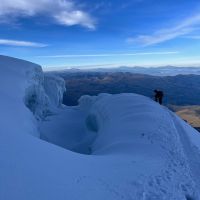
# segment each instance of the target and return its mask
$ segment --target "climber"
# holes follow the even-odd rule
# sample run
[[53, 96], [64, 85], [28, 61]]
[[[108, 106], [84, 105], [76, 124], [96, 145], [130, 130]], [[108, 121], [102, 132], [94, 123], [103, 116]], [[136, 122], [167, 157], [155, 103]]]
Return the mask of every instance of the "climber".
[[164, 94], [163, 91], [155, 90], [154, 91], [155, 95], [154, 98], [155, 96], [155, 100], [157, 103], [158, 101], [161, 106], [162, 104]]

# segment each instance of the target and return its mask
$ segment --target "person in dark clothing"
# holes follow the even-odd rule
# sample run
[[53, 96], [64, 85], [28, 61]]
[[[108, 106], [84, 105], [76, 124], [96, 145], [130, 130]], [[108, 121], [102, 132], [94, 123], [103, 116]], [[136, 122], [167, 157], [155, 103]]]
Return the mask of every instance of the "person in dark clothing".
[[158, 101], [160, 105], [162, 105], [164, 93], [162, 92], [164, 91], [154, 90], [155, 95], [154, 98], [155, 96], [155, 100], [157, 103]]

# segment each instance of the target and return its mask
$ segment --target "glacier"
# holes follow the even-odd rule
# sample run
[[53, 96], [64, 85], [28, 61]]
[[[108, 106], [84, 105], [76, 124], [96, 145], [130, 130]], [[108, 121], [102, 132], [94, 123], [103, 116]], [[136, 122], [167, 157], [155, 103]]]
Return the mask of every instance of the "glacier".
[[40, 66], [26, 61], [0, 55], [0, 188], [0, 199], [5, 200], [17, 199], [22, 200], [64, 200], [68, 199], [73, 200], [164, 200], [200, 200], [200, 193], [200, 137], [199, 133], [173, 113], [166, 108], [157, 104], [149, 98], [135, 94], [120, 94], [116, 95], [102, 94], [95, 96], [83, 96], [79, 101], [79, 106], [69, 107], [62, 105], [63, 92], [66, 90], [64, 80], [54, 75], [44, 74]]

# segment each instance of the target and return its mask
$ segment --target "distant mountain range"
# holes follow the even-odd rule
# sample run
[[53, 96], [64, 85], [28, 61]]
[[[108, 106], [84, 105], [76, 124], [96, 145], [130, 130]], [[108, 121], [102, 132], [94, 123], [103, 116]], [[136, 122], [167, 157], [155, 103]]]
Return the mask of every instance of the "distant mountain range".
[[[163, 90], [165, 95], [164, 98], [164, 104], [181, 105], [200, 105], [200, 75], [192, 75], [194, 74], [186, 75], [162, 76], [155, 76], [144, 74], [125, 72], [99, 72], [78, 71], [74, 72], [70, 71], [62, 71], [60, 72], [56, 72], [56, 74], [64, 78], [66, 83], [67, 92], [64, 96], [64, 103], [67, 105], [77, 105], [78, 99], [83, 95], [96, 95], [100, 93], [109, 93], [113, 94], [124, 93], [135, 93], [147, 96], [153, 99], [154, 95], [153, 90], [158, 89]], [[170, 74], [175, 74], [176, 73], [171, 71]], [[163, 70], [169, 68], [162, 68]]]
[[59, 73], [73, 73], [77, 72], [81, 73], [92, 72], [108, 72], [112, 73], [117, 72], [127, 72], [139, 74], [145, 74], [157, 76], [174, 76], [182, 74], [183, 75], [193, 74], [200, 75], [200, 67], [177, 67], [173, 66], [155, 67], [140, 67], [138, 66], [132, 67], [120, 66], [122, 67], [114, 68], [104, 68], [86, 69], [81, 69], [77, 68], [65, 69], [60, 70]]

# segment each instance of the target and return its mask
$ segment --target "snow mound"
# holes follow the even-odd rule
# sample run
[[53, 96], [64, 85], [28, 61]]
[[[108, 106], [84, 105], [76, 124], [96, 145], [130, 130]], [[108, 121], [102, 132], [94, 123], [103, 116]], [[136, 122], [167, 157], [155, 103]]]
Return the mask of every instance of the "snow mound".
[[29, 62], [3, 56], [0, 56], [0, 151], [0, 199], [7, 200], [15, 199], [26, 200], [34, 200], [38, 199], [47, 200], [64, 200], [68, 199], [79, 200], [85, 199], [90, 200], [136, 200], [199, 200], [200, 182], [200, 137], [199, 133], [167, 109], [147, 98], [136, 94], [125, 94], [115, 95], [103, 94], [93, 97], [87, 96], [81, 97], [79, 107], [62, 107], [62, 95], [65, 89], [63, 80], [53, 75], [44, 75], [40, 66]]

